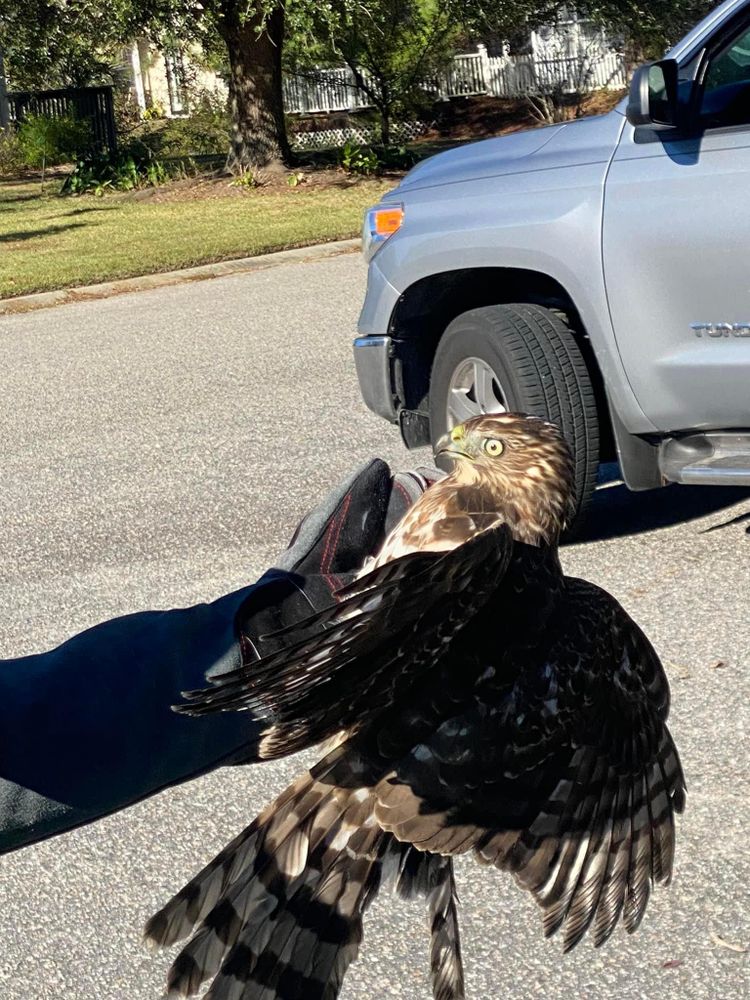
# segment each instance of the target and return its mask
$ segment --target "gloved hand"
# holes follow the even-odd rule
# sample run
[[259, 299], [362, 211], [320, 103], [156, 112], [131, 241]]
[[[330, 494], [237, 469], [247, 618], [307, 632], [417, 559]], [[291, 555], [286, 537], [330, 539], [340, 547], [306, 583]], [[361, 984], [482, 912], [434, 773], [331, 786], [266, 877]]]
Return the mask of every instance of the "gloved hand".
[[[276, 561], [275, 567], [266, 573], [239, 608], [235, 620], [235, 630], [244, 662], [270, 653], [282, 643], [271, 635], [333, 603], [335, 592], [351, 580], [366, 558], [377, 551], [384, 538], [428, 485], [443, 474], [436, 469], [417, 469], [391, 477], [388, 466], [377, 459], [364, 467], [301, 522], [288, 547]], [[229, 670], [224, 664], [217, 664], [206, 676]]]
[[332, 594], [378, 545], [429, 481], [420, 472], [391, 476], [387, 464], [375, 459], [356, 472], [302, 521], [289, 547], [257, 583], [213, 602], [179, 610], [134, 614], [97, 625], [49, 652], [0, 662], [0, 852], [9, 851], [99, 818], [166, 788], [225, 764], [252, 761], [257, 728], [250, 713], [223, 713], [196, 719], [170, 711], [182, 691], [204, 686], [206, 675], [224, 672], [240, 665], [241, 649], [245, 659], [264, 651], [258, 637], [300, 620], [334, 600]]

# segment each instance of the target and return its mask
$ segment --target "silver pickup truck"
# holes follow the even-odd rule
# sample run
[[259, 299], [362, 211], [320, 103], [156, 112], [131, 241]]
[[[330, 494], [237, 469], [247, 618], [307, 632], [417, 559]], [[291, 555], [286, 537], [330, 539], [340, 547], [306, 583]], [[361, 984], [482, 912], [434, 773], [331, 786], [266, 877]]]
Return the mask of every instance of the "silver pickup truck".
[[584, 511], [595, 485], [599, 462], [618, 459], [626, 484], [635, 491], [671, 483], [750, 484], [750, 0], [727, 0], [670, 51], [668, 58], [637, 70], [629, 97], [608, 114], [487, 140], [446, 151], [419, 164], [366, 215], [363, 246], [369, 262], [368, 286], [354, 351], [362, 394], [369, 408], [400, 426], [407, 446], [425, 445], [471, 414], [506, 409], [529, 411], [559, 421], [575, 453], [579, 515]]

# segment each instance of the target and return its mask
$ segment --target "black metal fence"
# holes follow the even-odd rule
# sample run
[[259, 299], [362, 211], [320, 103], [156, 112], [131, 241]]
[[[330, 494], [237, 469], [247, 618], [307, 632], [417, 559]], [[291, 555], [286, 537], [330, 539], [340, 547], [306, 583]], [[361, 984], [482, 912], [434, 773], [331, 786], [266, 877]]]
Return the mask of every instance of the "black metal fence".
[[94, 144], [97, 148], [109, 150], [112, 154], [116, 151], [117, 141], [112, 90], [111, 86], [8, 93], [9, 110], [11, 123], [21, 124], [29, 113], [40, 114], [54, 118], [70, 116], [90, 122]]

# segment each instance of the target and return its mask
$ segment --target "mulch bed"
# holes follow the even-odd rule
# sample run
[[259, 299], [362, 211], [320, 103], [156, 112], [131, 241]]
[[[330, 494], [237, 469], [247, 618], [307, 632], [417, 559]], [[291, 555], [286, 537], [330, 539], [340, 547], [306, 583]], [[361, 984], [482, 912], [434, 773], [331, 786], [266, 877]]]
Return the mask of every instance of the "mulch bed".
[[[224, 173], [185, 178], [157, 187], [140, 189], [124, 196], [133, 200], [147, 200], [159, 203], [173, 201], [206, 200], [263, 195], [265, 193], [287, 193], [292, 197], [309, 189], [350, 189], [364, 182], [366, 178], [348, 173], [341, 169], [313, 169], [301, 167], [294, 170], [285, 170], [259, 174], [257, 186], [234, 184], [232, 176]], [[288, 177], [301, 173], [304, 177], [294, 187], [289, 182]], [[402, 174], [390, 173], [380, 176], [393, 177], [394, 186]]]

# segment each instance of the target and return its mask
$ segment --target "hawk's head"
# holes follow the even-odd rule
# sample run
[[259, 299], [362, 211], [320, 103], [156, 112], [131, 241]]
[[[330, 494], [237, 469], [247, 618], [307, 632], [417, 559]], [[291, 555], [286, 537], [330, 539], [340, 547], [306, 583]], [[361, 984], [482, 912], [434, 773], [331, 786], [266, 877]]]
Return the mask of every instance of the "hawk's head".
[[516, 413], [478, 415], [455, 427], [438, 441], [436, 453], [450, 459], [453, 466], [451, 477], [461, 484], [475, 485], [485, 490], [496, 509], [503, 512], [519, 538], [524, 541], [556, 540], [572, 512], [573, 494], [573, 462], [570, 450], [558, 427], [540, 418]]

